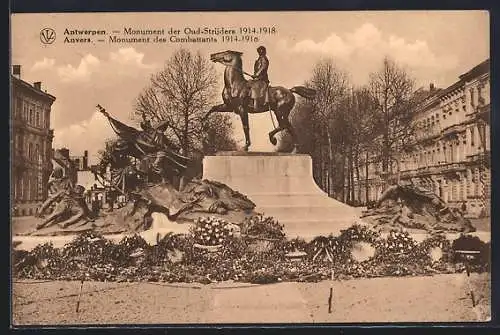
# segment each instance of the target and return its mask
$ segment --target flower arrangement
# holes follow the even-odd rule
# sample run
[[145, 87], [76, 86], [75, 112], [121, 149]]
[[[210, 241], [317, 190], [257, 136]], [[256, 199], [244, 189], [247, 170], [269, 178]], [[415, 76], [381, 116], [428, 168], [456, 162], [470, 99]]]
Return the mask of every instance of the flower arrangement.
[[450, 258], [451, 248], [451, 244], [449, 240], [442, 234], [435, 234], [418, 244], [413, 253], [413, 258], [417, 261], [427, 265], [436, 265], [436, 263], [445, 261]]
[[249, 237], [263, 238], [280, 240], [285, 238], [284, 226], [277, 221], [270, 217], [266, 217], [262, 214], [258, 214], [253, 216], [245, 218], [241, 225], [241, 233], [246, 236]]
[[408, 232], [403, 232], [391, 230], [385, 241], [384, 246], [386, 252], [393, 254], [410, 254], [413, 250], [417, 244], [415, 240], [412, 238]]
[[[218, 218], [200, 218], [192, 236], [166, 235], [156, 246], [150, 246], [138, 235], [127, 237], [116, 244], [93, 233], [81, 234], [63, 248], [55, 248], [50, 244], [40, 245], [28, 252], [14, 251], [14, 275], [18, 278], [72, 280], [128, 281], [207, 282], [230, 280], [257, 283], [267, 283], [279, 281], [315, 281], [329, 278], [333, 269], [336, 276], [341, 278], [419, 275], [439, 272], [462, 271], [458, 266], [464, 260], [447, 256], [453, 256], [453, 250], [480, 250], [476, 263], [471, 270], [487, 271], [490, 263], [490, 245], [470, 236], [462, 236], [452, 243], [442, 235], [434, 235], [418, 244], [408, 233], [393, 231], [384, 239], [369, 229], [358, 227], [351, 227], [338, 236], [318, 237], [309, 243], [300, 238], [277, 241], [273, 249], [263, 252], [255, 252], [249, 249], [247, 239], [232, 236], [230, 224]], [[352, 255], [352, 246], [362, 242], [376, 246], [375, 257], [360, 261]], [[299, 261], [287, 259], [285, 253], [293, 251], [305, 251], [309, 257]], [[220, 245], [215, 252], [193, 248], [200, 241], [209, 246]], [[184, 256], [177, 262], [169, 261], [169, 253], [174, 250], [182, 252]], [[433, 259], [431, 252], [438, 247], [444, 255], [440, 260]], [[141, 250], [142, 262], [132, 262], [137, 250]]]
[[317, 260], [327, 260], [332, 263], [336, 263], [345, 261], [349, 256], [349, 251], [348, 244], [344, 243], [347, 240], [336, 237], [330, 236], [327, 237], [321, 236], [314, 238], [308, 246], [307, 251], [313, 262]]
[[379, 241], [380, 237], [379, 233], [371, 229], [367, 226], [357, 224], [341, 232], [341, 234], [339, 238], [343, 241], [348, 242], [346, 243], [351, 244], [354, 242], [362, 242], [375, 243]]
[[191, 232], [193, 236], [195, 243], [205, 246], [218, 246], [223, 244], [223, 242], [231, 236], [233, 236], [233, 232], [230, 226], [230, 223], [222, 219], [211, 216], [212, 217], [201, 217], [195, 220], [195, 227]]
[[121, 253], [117, 252], [115, 245], [109, 240], [100, 235], [93, 232], [86, 232], [80, 235], [79, 235], [62, 249], [62, 256], [65, 258], [73, 259], [82, 264], [90, 265], [92, 264], [121, 261]]
[[278, 249], [280, 249], [282, 252], [287, 253], [297, 251], [306, 251], [308, 248], [308, 243], [303, 239], [298, 237], [290, 240], [284, 241], [282, 242], [284, 243], [280, 243]]

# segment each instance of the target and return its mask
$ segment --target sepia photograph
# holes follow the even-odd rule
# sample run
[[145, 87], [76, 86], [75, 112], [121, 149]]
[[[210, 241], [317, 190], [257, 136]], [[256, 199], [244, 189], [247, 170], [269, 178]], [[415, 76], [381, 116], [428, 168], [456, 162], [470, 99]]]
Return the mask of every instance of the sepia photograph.
[[488, 11], [464, 10], [460, 11], [372, 11], [23, 13], [11, 14], [10, 93], [11, 326], [25, 326], [231, 324], [334, 324], [491, 322], [490, 18]]

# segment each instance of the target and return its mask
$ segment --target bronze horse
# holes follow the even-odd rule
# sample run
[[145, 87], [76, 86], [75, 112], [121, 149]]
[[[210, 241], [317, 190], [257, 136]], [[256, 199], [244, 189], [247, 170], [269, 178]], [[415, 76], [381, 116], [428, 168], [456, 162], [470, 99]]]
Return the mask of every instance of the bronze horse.
[[296, 86], [290, 89], [278, 86], [269, 86], [269, 103], [262, 106], [260, 110], [255, 110], [252, 103], [251, 92], [252, 81], [244, 78], [245, 73], [242, 68], [242, 53], [234, 51], [226, 51], [222, 52], [211, 54], [211, 60], [225, 65], [224, 78], [224, 88], [222, 93], [223, 103], [212, 107], [203, 119], [205, 119], [211, 114], [217, 112], [233, 112], [239, 115], [242, 121], [246, 142], [244, 149], [246, 152], [251, 144], [249, 132], [249, 126], [248, 113], [262, 113], [273, 110], [279, 125], [269, 133], [270, 142], [274, 145], [278, 144], [275, 136], [279, 131], [288, 130], [292, 138], [294, 146], [293, 153], [297, 152], [297, 142], [296, 135], [289, 119], [289, 115], [296, 102], [293, 92], [307, 99], [313, 99], [317, 93], [313, 90], [302, 86]]

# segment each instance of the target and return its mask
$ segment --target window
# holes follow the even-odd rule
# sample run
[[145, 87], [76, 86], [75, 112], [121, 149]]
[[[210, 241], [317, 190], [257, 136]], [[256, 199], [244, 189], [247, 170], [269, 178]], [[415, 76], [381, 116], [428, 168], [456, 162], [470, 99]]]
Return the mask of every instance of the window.
[[19, 179], [18, 191], [19, 193], [18, 195], [19, 199], [24, 199], [24, 181], [22, 175]]
[[473, 88], [470, 89], [470, 93], [471, 101], [470, 99], [471, 106], [475, 107], [474, 106], [474, 98], [475, 100], [474, 92]]
[[38, 162], [40, 158], [39, 157], [39, 144], [36, 144], [35, 146], [35, 150], [34, 157], [37, 162]]
[[32, 143], [29, 143], [28, 146], [28, 159], [31, 160], [33, 159], [33, 148]]
[[472, 127], [470, 128], [471, 138], [471, 146], [472, 146], [476, 145], [474, 144], [474, 140], [475, 136], [474, 127]]
[[19, 97], [18, 96], [16, 100], [16, 104], [15, 117], [17, 118], [21, 118], [22, 116], [22, 99]]
[[31, 180], [30, 176], [28, 176], [27, 181], [27, 189], [26, 187], [27, 191], [26, 193], [27, 197], [24, 199], [27, 200], [31, 200]]
[[36, 114], [36, 118], [35, 123], [36, 127], [40, 127], [40, 113], [37, 109], [35, 116]]

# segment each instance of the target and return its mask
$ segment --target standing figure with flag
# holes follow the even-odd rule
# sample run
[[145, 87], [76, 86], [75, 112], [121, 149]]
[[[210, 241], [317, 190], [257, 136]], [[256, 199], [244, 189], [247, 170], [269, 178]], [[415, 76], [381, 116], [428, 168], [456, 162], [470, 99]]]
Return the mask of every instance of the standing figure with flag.
[[164, 183], [168, 177], [181, 174], [186, 170], [190, 159], [175, 152], [178, 150], [177, 146], [170, 141], [164, 133], [169, 126], [168, 122], [164, 121], [153, 127], [150, 122], [144, 115], [141, 124], [142, 130], [135, 129], [111, 117], [107, 111], [99, 105], [97, 105], [100, 112], [107, 118], [116, 134], [120, 137], [120, 145], [116, 148], [120, 153], [137, 158], [147, 163], [148, 158], [155, 158], [151, 165], [151, 171], [160, 176]]

